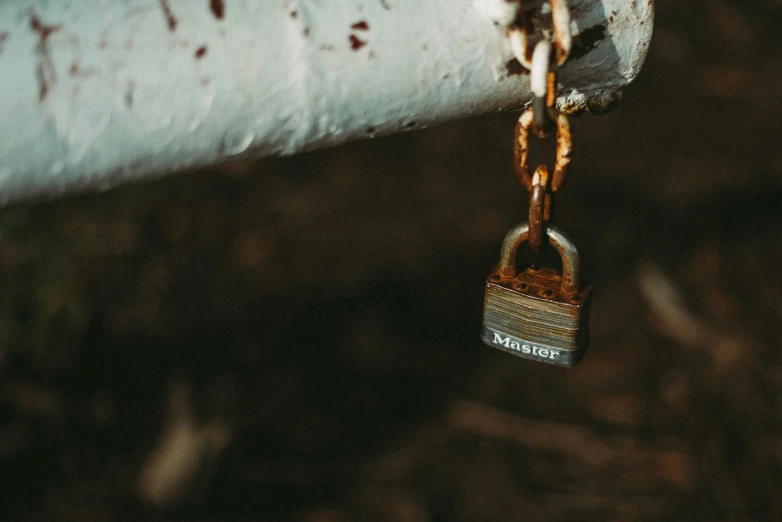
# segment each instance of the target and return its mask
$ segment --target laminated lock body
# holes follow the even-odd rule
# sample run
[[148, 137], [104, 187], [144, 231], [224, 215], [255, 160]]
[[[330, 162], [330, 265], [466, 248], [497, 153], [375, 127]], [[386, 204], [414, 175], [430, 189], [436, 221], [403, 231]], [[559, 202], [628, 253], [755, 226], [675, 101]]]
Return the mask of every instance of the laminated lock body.
[[486, 344], [519, 356], [561, 366], [574, 366], [580, 362], [589, 345], [589, 319], [591, 286], [586, 286], [573, 295], [562, 292], [562, 275], [553, 269], [527, 266], [513, 277], [503, 276], [499, 266], [487, 276], [486, 285], [482, 338]]

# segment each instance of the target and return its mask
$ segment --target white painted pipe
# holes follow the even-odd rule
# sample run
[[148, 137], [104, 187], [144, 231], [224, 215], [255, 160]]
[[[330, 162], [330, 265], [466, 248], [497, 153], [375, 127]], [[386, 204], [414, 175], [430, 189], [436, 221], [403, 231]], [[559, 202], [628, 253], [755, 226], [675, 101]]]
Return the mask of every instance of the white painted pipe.
[[[296, 153], [378, 135], [384, 135], [469, 116], [522, 106], [530, 100], [528, 77], [515, 67], [505, 31], [517, 5], [506, 0], [17, 0], [0, 0], [0, 205], [75, 191], [105, 189], [127, 180], [238, 159]], [[653, 11], [652, 1], [602, 0], [570, 0], [574, 49], [560, 76], [562, 92], [559, 102], [566, 110], [605, 106], [639, 73], [651, 35]], [[548, 23], [540, 0], [524, 0], [525, 9], [542, 13], [538, 23]]]

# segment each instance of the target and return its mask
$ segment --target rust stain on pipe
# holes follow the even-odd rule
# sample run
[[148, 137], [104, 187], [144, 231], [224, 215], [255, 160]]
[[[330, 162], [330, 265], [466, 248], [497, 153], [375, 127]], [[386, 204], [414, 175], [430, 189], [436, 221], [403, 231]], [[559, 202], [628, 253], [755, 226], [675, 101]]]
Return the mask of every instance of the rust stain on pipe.
[[367, 44], [367, 42], [360, 39], [355, 35], [351, 34], [349, 37], [349, 40], [351, 45], [351, 49], [355, 51], [357, 51], [363, 47]]
[[170, 32], [175, 32], [178, 22], [171, 9], [169, 5], [167, 0], [159, 0], [161, 8], [166, 19], [168, 27]]
[[212, 13], [218, 20], [222, 20], [225, 15], [225, 4], [224, 0], [210, 0], [210, 9]]
[[56, 83], [57, 78], [54, 64], [50, 54], [48, 43], [50, 36], [61, 29], [61, 25], [47, 25], [41, 22], [34, 10], [30, 8], [30, 26], [32, 31], [38, 34], [39, 38], [39, 42], [37, 48], [37, 52], [39, 56], [39, 61], [36, 67], [36, 75], [38, 79], [39, 87], [39, 102], [43, 102]]

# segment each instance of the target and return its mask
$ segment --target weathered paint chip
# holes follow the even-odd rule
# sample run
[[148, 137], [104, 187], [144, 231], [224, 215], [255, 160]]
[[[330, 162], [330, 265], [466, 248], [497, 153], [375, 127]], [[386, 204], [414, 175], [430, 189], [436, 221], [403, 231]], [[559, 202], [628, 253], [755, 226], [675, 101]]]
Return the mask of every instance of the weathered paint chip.
[[39, 102], [43, 102], [46, 98], [50, 90], [56, 84], [56, 70], [49, 51], [48, 44], [48, 40], [51, 35], [61, 29], [61, 25], [47, 25], [41, 22], [33, 9], [29, 9], [31, 30], [39, 35], [39, 42], [37, 50], [38, 58], [38, 63], [35, 71], [39, 86]]
[[210, 9], [212, 13], [218, 20], [222, 20], [225, 15], [225, 4], [224, 0], [210, 0]]
[[170, 8], [168, 4], [168, 0], [159, 0], [160, 2], [161, 8], [166, 19], [169, 31], [174, 32], [177, 26], [177, 20]]
[[356, 51], [367, 45], [367, 42], [360, 39], [355, 35], [351, 34], [349, 37], [349, 39], [351, 46], [352, 50]]

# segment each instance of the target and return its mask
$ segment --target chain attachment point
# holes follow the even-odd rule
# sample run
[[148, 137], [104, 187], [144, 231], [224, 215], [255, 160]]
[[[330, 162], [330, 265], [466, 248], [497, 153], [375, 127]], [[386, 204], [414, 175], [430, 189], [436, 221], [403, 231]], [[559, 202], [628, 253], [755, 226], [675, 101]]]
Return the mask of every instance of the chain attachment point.
[[[572, 35], [570, 31], [570, 12], [566, 0], [549, 0], [551, 11], [553, 31], [553, 42], [555, 54], [555, 63], [557, 67], [562, 66], [568, 58], [572, 47]], [[528, 70], [532, 70], [532, 59], [529, 51], [530, 41], [527, 31], [526, 23], [522, 21], [521, 25], [509, 27], [507, 33], [510, 43], [511, 50], [516, 59]]]

